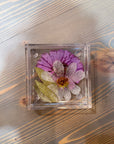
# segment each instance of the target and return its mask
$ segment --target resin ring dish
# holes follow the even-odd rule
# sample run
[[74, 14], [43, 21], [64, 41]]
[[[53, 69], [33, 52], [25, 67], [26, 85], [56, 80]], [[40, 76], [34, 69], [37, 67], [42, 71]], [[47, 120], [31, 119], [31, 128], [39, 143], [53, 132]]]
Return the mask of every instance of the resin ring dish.
[[90, 46], [88, 45], [81, 45], [74, 44], [60, 45], [52, 44], [48, 45], [42, 44], [27, 44], [29, 45], [25, 45], [26, 59], [26, 73], [27, 101], [27, 105], [28, 109], [42, 109], [50, 107], [54, 108], [63, 109], [85, 109], [92, 108], [91, 86], [90, 71]]

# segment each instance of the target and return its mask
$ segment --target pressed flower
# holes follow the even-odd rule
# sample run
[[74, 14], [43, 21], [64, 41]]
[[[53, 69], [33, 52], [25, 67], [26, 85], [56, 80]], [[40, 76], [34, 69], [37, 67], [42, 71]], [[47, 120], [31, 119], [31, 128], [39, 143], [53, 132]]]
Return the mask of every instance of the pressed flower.
[[[71, 99], [72, 95], [79, 95], [81, 90], [79, 86], [77, 85], [85, 76], [85, 74], [83, 70], [83, 65], [78, 57], [74, 56], [73, 54], [66, 50], [59, 50], [55, 51], [50, 51], [49, 53], [43, 54], [37, 63], [37, 67], [42, 69], [39, 70], [40, 72], [39, 76], [42, 82], [47, 85], [47, 87], [42, 85], [45, 88], [43, 91], [41, 87], [40, 88], [44, 94], [45, 93], [47, 96], [47, 93], [44, 92], [45, 90], [46, 89], [50, 89], [50, 95], [52, 91], [52, 97], [54, 95], [53, 93], [55, 93], [59, 101], [68, 101]], [[38, 70], [36, 68], [37, 72], [38, 74]], [[38, 86], [38, 83], [37, 84]]]
[[[54, 84], [48, 85], [48, 88], [54, 92], [56, 91], [56, 95], [57, 95], [59, 100], [62, 101], [69, 101], [71, 98], [71, 94], [76, 95], [78, 95], [79, 94], [81, 90], [79, 86], [75, 84], [77, 83], [85, 77], [85, 72], [84, 74], [83, 70], [77, 70], [77, 64], [75, 63], [71, 63], [68, 67], [64, 67], [64, 65], [58, 60], [53, 63], [53, 67], [54, 73], [52, 74], [48, 72], [44, 71], [46, 72], [42, 73], [42, 79], [47, 80], [47, 79], [51, 81], [49, 82], [53, 82], [53, 79], [57, 85]], [[50, 76], [51, 74], [51, 78], [50, 80]], [[49, 78], [49, 79], [47, 78], [48, 76]]]
[[88, 109], [94, 107], [92, 106], [91, 85], [91, 70], [90, 72], [91, 66], [91, 59], [90, 55], [91, 51], [90, 46], [87, 44], [61, 44], [63, 45], [55, 44], [48, 45], [46, 44], [28, 44], [25, 46], [26, 68], [26, 87], [27, 91], [26, 94], [27, 101], [26, 106], [27, 104], [27, 109], [32, 110], [44, 110], [42, 109], [49, 111], [47, 110], [51, 108], [58, 109]]

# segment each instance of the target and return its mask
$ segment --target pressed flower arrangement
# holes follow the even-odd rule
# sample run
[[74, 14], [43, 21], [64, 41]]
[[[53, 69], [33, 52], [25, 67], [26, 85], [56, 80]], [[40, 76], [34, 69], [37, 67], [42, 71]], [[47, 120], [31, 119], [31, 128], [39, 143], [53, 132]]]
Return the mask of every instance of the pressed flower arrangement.
[[92, 107], [91, 98], [91, 87], [89, 75], [90, 73], [89, 59], [90, 60], [89, 50], [89, 46], [85, 45], [36, 45], [30, 44], [25, 46], [26, 55], [27, 75], [27, 97], [28, 103], [27, 105], [29, 109], [40, 109], [50, 107], [66, 109], [70, 108], [71, 109], [75, 109], [90, 108]]

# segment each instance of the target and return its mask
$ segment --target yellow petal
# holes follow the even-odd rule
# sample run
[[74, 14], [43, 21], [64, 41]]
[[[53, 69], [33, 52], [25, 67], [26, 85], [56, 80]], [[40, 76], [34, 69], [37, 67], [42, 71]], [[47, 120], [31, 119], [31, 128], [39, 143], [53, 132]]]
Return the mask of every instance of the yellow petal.
[[42, 82], [46, 85], [52, 84], [54, 82], [45, 81], [43, 78], [42, 80], [42, 76], [41, 76], [44, 71], [44, 70], [41, 69], [37, 67], [35, 67], [35, 70], [38, 75], [38, 76]]
[[48, 99], [52, 102], [57, 102], [58, 100], [58, 99], [54, 92], [51, 91], [47, 86], [42, 83], [37, 81], [36, 79], [35, 82], [41, 93], [42, 92], [47, 98], [48, 96]]
[[51, 100], [42, 93], [40, 91], [37, 86], [36, 84], [34, 87], [36, 92], [40, 98], [43, 102], [47, 102], [51, 103]]
[[43, 71], [41, 74], [41, 78], [46, 81], [54, 83], [54, 80], [52, 78], [50, 73], [46, 71]]

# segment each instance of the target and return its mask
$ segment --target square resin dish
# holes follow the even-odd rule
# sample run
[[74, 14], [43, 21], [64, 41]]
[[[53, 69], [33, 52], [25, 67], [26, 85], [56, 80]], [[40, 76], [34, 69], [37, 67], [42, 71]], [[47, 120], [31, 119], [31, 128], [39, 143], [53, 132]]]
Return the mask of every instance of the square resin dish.
[[39, 109], [53, 108], [62, 109], [91, 109], [92, 107], [91, 83], [91, 77], [90, 79], [91, 74], [90, 67], [90, 46], [85, 44], [65, 44], [61, 45], [55, 44], [26, 44], [25, 46], [26, 64], [26, 89], [27, 103], [27, 107], [29, 110], [32, 109], [36, 110]]

